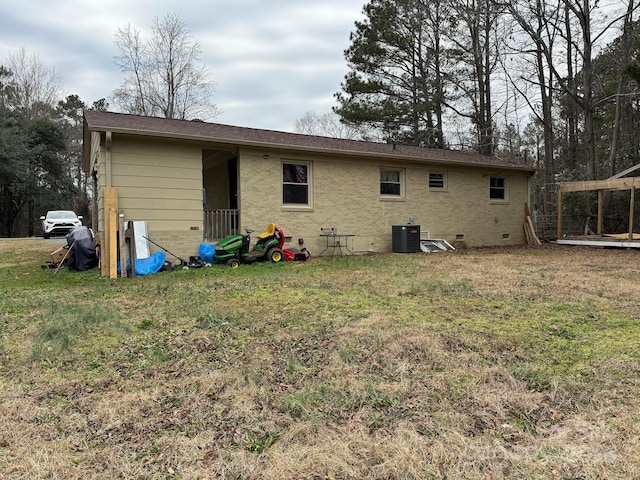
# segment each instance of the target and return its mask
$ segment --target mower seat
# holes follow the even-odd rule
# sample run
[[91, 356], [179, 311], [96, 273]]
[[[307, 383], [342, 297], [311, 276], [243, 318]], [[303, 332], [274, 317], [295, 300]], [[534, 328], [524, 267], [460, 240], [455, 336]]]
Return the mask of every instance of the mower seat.
[[257, 234], [257, 239], [261, 240], [266, 239], [271, 237], [275, 235], [276, 224], [274, 223], [269, 223], [267, 227], [267, 231], [258, 235]]

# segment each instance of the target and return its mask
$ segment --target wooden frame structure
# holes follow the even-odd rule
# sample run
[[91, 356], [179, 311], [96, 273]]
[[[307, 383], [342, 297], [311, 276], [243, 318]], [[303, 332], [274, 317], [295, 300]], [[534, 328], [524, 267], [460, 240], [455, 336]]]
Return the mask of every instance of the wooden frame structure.
[[[640, 169], [640, 163], [607, 179], [603, 180], [572, 182], [563, 182], [558, 185], [557, 196], [557, 244], [602, 246], [615, 247], [640, 248], [640, 235], [634, 235], [634, 223], [635, 191], [640, 185], [640, 177], [624, 177], [630, 173]], [[562, 226], [562, 199], [565, 192], [596, 191], [598, 196], [598, 207], [596, 235], [592, 235], [580, 237], [563, 237]], [[629, 225], [628, 234], [616, 235], [612, 234], [608, 235], [602, 233], [603, 223], [603, 203], [604, 191], [630, 190]]]

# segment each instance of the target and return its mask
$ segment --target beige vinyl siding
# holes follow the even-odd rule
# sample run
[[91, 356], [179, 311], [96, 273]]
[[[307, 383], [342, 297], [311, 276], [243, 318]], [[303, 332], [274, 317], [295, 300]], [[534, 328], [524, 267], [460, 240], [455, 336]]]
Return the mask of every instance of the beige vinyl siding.
[[114, 168], [115, 172], [112, 176], [112, 184], [124, 190], [135, 190], [132, 196], [148, 197], [153, 194], [155, 199], [165, 197], [165, 193], [157, 193], [166, 191], [174, 191], [173, 198], [180, 198], [182, 194], [188, 196], [188, 192], [194, 189], [194, 185], [201, 183], [201, 178], [194, 175], [195, 171], [191, 171], [182, 168], [164, 169], [156, 167], [145, 167], [126, 165]]
[[150, 236], [159, 243], [163, 240], [170, 241], [177, 254], [185, 257], [196, 254], [197, 244], [202, 240], [203, 228], [202, 183], [202, 151], [199, 147], [156, 139], [146, 140], [114, 134], [111, 154], [112, 186], [118, 190], [118, 209], [124, 212], [126, 220], [139, 220], [146, 221]]

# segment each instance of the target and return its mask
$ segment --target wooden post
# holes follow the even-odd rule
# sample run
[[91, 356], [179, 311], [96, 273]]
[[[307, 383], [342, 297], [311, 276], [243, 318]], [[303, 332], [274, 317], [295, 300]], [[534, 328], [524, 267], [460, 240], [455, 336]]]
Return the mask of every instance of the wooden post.
[[597, 229], [596, 233], [599, 235], [602, 235], [603, 221], [603, 201], [604, 193], [602, 190], [598, 190], [597, 193], [598, 202], [597, 225]]
[[558, 185], [557, 198], [557, 239], [563, 238], [562, 237], [562, 187]]
[[629, 240], [633, 240], [634, 224], [634, 215], [635, 193], [635, 187], [631, 188], [630, 202], [629, 225]]
[[532, 240], [529, 228], [529, 226], [526, 220], [523, 222], [523, 226], [525, 234], [526, 241], [528, 246], [532, 245]]
[[117, 241], [118, 219], [118, 215], [117, 208], [110, 208], [108, 212], [109, 224], [109, 230], [107, 233], [107, 242], [109, 254], [108, 273], [108, 278], [117, 278]]
[[130, 260], [130, 277], [136, 277], [136, 268], [135, 264], [137, 257], [135, 235], [134, 221], [129, 221], [125, 233], [125, 242], [127, 246], [128, 256]]
[[114, 187], [106, 187], [103, 189], [104, 195], [104, 231], [102, 237], [101, 250], [101, 276], [112, 278], [117, 278], [117, 248], [118, 212], [117, 206], [118, 202], [117, 191]]
[[534, 228], [531, 217], [527, 217], [526, 219], [528, 226], [530, 230], [530, 236], [532, 240], [534, 245], [540, 246], [541, 242], [537, 236], [537, 235]]

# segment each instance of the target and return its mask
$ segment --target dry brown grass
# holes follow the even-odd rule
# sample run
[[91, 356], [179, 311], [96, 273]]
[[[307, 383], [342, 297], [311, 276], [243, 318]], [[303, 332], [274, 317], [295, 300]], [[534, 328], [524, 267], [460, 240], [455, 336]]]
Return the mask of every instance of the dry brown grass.
[[[547, 247], [538, 249], [479, 249], [452, 254], [404, 255], [312, 260], [307, 263], [165, 273], [134, 280], [104, 280], [91, 273], [60, 272], [56, 277], [38, 267], [46, 258], [50, 244], [44, 243], [15, 254], [15, 261], [0, 260], [0, 401], [0, 478], [282, 479], [640, 479], [640, 410], [637, 403], [640, 390], [640, 254], [634, 251]], [[55, 334], [42, 342], [43, 328], [56, 324], [74, 340], [64, 348], [55, 343]], [[71, 320], [49, 306], [52, 302], [82, 307]], [[2, 256], [14, 251], [0, 241]], [[31, 268], [23, 267], [31, 254]]]

